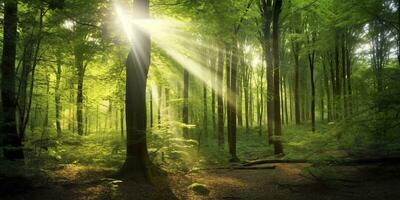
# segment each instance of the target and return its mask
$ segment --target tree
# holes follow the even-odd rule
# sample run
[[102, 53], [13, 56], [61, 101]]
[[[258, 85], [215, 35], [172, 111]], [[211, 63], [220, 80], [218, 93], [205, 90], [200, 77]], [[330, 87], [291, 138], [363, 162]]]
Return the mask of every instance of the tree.
[[219, 49], [218, 53], [218, 57], [217, 76], [217, 92], [218, 96], [217, 109], [218, 113], [217, 118], [218, 122], [217, 124], [218, 132], [217, 130], [218, 138], [218, 145], [220, 148], [224, 148], [224, 116], [223, 105], [222, 86], [223, 75], [224, 55], [225, 57], [223, 49]]
[[264, 43], [264, 58], [266, 62], [267, 94], [267, 122], [268, 140], [269, 144], [273, 144], [273, 133], [274, 129], [273, 125], [274, 121], [274, 101], [276, 100], [274, 97], [274, 68], [273, 64], [272, 45], [271, 29], [272, 17], [272, 0], [262, 0], [262, 15], [264, 19], [263, 31]]
[[[124, 177], [131, 178], [141, 181], [150, 181], [151, 175], [151, 165], [148, 154], [146, 136], [146, 92], [147, 76], [150, 64], [151, 44], [150, 36], [143, 30], [135, 28], [132, 36], [134, 43], [129, 53], [126, 63], [126, 70], [127, 74], [126, 79], [126, 97], [125, 102], [126, 112], [126, 129], [127, 141], [126, 160], [120, 172]], [[135, 19], [145, 19], [149, 18], [149, 0], [136, 0], [134, 3], [134, 7]]]
[[4, 25], [3, 48], [1, 68], [1, 94], [3, 110], [3, 121], [1, 129], [3, 140], [3, 153], [5, 158], [11, 160], [24, 158], [24, 154], [22, 148], [21, 136], [17, 133], [16, 118], [16, 110], [15, 87], [15, 63], [16, 53], [17, 31], [18, 0], [5, 0], [4, 5]]
[[184, 68], [183, 77], [184, 86], [183, 93], [183, 98], [184, 100], [183, 105], [182, 116], [182, 120], [184, 124], [183, 131], [183, 137], [187, 139], [189, 138], [189, 130], [187, 126], [188, 126], [189, 122], [189, 107], [188, 103], [189, 93], [189, 73], [186, 68], [185, 70]]
[[311, 115], [312, 131], [315, 132], [315, 90], [314, 70], [315, 68], [315, 50], [313, 46], [315, 42], [315, 33], [311, 33], [311, 40], [311, 42], [309, 38], [310, 36], [306, 36], [308, 37], [308, 44], [312, 46], [308, 48], [312, 48], [312, 50], [309, 50], [308, 57], [309, 65], [310, 69], [310, 73], [311, 91]]
[[62, 72], [62, 64], [61, 57], [60, 53], [58, 53], [57, 58], [56, 68], [54, 70], [56, 76], [54, 92], [55, 98], [55, 107], [56, 111], [55, 112], [56, 122], [56, 126], [57, 136], [60, 137], [61, 135], [62, 130], [61, 129], [61, 116], [60, 116], [62, 108], [61, 104], [60, 85], [61, 78]]
[[282, 130], [280, 106], [280, 79], [281, 79], [280, 75], [280, 71], [279, 48], [279, 18], [282, 6], [282, 0], [275, 0], [273, 7], [272, 40], [272, 46], [274, 65], [274, 122], [275, 120], [274, 127], [274, 150], [275, 154], [283, 154], [283, 147], [281, 141]]

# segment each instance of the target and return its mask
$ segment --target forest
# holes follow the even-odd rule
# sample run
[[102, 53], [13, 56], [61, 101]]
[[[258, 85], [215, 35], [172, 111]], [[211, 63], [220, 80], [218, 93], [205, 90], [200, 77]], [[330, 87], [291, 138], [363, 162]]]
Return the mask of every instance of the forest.
[[195, 200], [218, 199], [225, 200], [308, 199], [400, 199], [400, 0], [0, 0], [0, 7], [0, 75], [0, 199], [78, 200], [82, 199], [171, 200]]

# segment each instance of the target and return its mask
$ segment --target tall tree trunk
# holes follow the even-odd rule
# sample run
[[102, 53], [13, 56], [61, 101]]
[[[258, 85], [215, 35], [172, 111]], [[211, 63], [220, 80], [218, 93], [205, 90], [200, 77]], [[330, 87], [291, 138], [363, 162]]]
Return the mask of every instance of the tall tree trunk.
[[244, 95], [245, 117], [246, 124], [245, 125], [246, 133], [249, 133], [249, 88], [249, 69], [248, 65], [244, 65], [245, 69], [244, 77], [246, 77], [241, 81], [243, 81]]
[[348, 116], [348, 111], [347, 104], [348, 106], [347, 98], [347, 94], [346, 89], [347, 91], [346, 83], [347, 85], [346, 78], [346, 71], [347, 73], [346, 66], [347, 65], [346, 62], [347, 57], [346, 54], [346, 33], [343, 33], [342, 36], [342, 43], [341, 52], [342, 58], [341, 56], [342, 66], [342, 87], [343, 105], [343, 110], [344, 118], [346, 119]]
[[281, 126], [281, 122], [280, 103], [279, 98], [280, 100], [280, 85], [279, 87], [280, 79], [280, 70], [279, 47], [279, 17], [281, 10], [282, 4], [282, 0], [274, 0], [273, 16], [272, 43], [273, 48], [272, 48], [274, 60], [274, 122], [275, 120], [274, 127], [274, 154], [283, 154], [283, 148], [281, 140], [282, 131]]
[[224, 118], [223, 99], [222, 85], [223, 79], [223, 75], [224, 55], [224, 51], [221, 49], [219, 49], [218, 54], [218, 59], [217, 80], [217, 85], [218, 103], [217, 101], [218, 109], [218, 145], [220, 148], [224, 148]]
[[286, 84], [286, 76], [283, 76], [283, 88], [284, 100], [283, 104], [284, 103], [285, 116], [286, 120], [286, 124], [289, 124], [289, 120], [288, 107], [288, 98], [290, 98], [290, 96], [288, 97], [287, 89]]
[[79, 135], [83, 135], [84, 131], [83, 114], [83, 88], [84, 79], [85, 67], [83, 62], [84, 62], [82, 54], [82, 50], [80, 45], [76, 45], [74, 52], [75, 60], [75, 66], [77, 70], [77, 76], [78, 74], [77, 81], [77, 95], [76, 99], [77, 111], [76, 117], [77, 115], [77, 130]]
[[253, 127], [254, 117], [254, 108], [253, 93], [252, 82], [253, 76], [253, 72], [251, 71], [249, 79], [249, 126], [252, 127]]
[[226, 49], [225, 65], [226, 83], [226, 96], [225, 101], [226, 109], [226, 113], [227, 119], [226, 117], [227, 127], [228, 145], [229, 149], [229, 153], [232, 153], [230, 152], [231, 144], [231, 128], [232, 126], [230, 125], [231, 121], [231, 104], [232, 102], [230, 101], [232, 97], [231, 96], [231, 63], [232, 65], [231, 60], [233, 52], [232, 53], [228, 44], [227, 43], [225, 47]]
[[152, 128], [154, 123], [153, 120], [153, 92], [151, 87], [150, 89], [150, 93], [149, 91], [150, 95], [150, 127]]
[[[311, 54], [310, 52], [308, 55], [309, 64], [310, 68], [310, 72], [311, 90], [311, 119], [312, 131], [315, 132], [315, 88], [314, 71], [315, 56], [315, 52], [313, 49]], [[311, 39], [314, 41], [314, 38]]]
[[[126, 66], [127, 75], [126, 76], [126, 99], [125, 103], [126, 111], [126, 128], [127, 142], [126, 159], [120, 173], [125, 177], [136, 179], [138, 181], [149, 181], [151, 178], [151, 163], [149, 159], [147, 147], [146, 136], [146, 92], [147, 76], [150, 64], [151, 44], [150, 36], [146, 31], [136, 28], [133, 35], [135, 41], [142, 41], [139, 43], [135, 43], [132, 47], [127, 59]], [[149, 18], [149, 0], [135, 0], [133, 8], [134, 6], [135, 19], [145, 19]]]
[[207, 103], [207, 85], [205, 82], [203, 85], [203, 128], [204, 136], [207, 141], [208, 138], [208, 120]]
[[295, 68], [294, 89], [295, 110], [295, 122], [298, 126], [299, 125], [301, 120], [300, 119], [300, 86], [299, 88], [300, 82], [299, 84], [300, 78], [299, 59], [299, 53], [300, 45], [296, 42], [292, 41], [292, 48], [294, 59], [295, 64]]
[[158, 128], [161, 128], [161, 114], [162, 98], [162, 87], [163, 86], [159, 85], [158, 90], [158, 97], [157, 101], [158, 99], [157, 112], [158, 124]]
[[24, 40], [25, 45], [22, 57], [22, 67], [19, 79], [20, 80], [19, 82], [17, 94], [17, 100], [16, 102], [18, 106], [17, 105], [18, 127], [18, 132], [22, 139], [24, 131], [24, 124], [27, 119], [26, 117], [27, 113], [28, 95], [29, 89], [28, 91], [29, 85], [29, 77], [30, 73], [32, 70], [32, 62], [34, 49], [33, 44], [34, 46], [34, 33], [31, 33], [31, 34], [28, 38]]
[[243, 76], [243, 70], [241, 70], [243, 65], [243, 52], [240, 52], [239, 55], [239, 64], [237, 65], [242, 66], [238, 68], [238, 78], [237, 82], [238, 86], [237, 91], [238, 96], [236, 108], [237, 114], [238, 126], [243, 127], [243, 111], [242, 107], [243, 103], [243, 80], [242, 82]]
[[120, 109], [120, 125], [121, 137], [123, 140], [124, 136], [124, 109], [122, 106]]
[[289, 104], [290, 116], [290, 120], [293, 124], [293, 112], [294, 114], [293, 109], [293, 87], [291, 82], [289, 80]]
[[330, 74], [332, 89], [332, 96], [333, 94], [332, 103], [332, 121], [336, 119], [336, 101], [336, 79], [334, 71], [333, 61], [331, 56], [329, 53], [328, 56], [329, 60]]
[[338, 119], [339, 119], [342, 113], [341, 104], [341, 88], [340, 75], [340, 71], [339, 52], [339, 40], [338, 33], [336, 33], [337, 35], [335, 41], [335, 82], [336, 80], [335, 87], [335, 102], [336, 102], [335, 106], [336, 114], [335, 118]]
[[281, 75], [280, 82], [280, 97], [281, 113], [281, 121], [282, 125], [286, 123], [285, 117], [284, 112], [285, 114], [284, 107], [284, 102], [283, 97], [284, 99], [283, 86], [283, 76], [285, 75]]
[[55, 98], [55, 107], [56, 123], [56, 127], [57, 137], [60, 137], [62, 133], [61, 126], [61, 115], [60, 117], [62, 107], [61, 106], [61, 97], [59, 89], [60, 89], [60, 83], [62, 70], [61, 55], [57, 55], [57, 65], [55, 71], [56, 76], [54, 92]]
[[231, 161], [237, 161], [239, 160], [236, 153], [237, 128], [236, 125], [237, 121], [236, 106], [237, 100], [236, 102], [237, 88], [237, 73], [238, 57], [237, 52], [238, 54], [238, 45], [236, 40], [236, 36], [235, 34], [234, 45], [233, 43], [232, 54], [231, 66], [230, 87], [230, 91], [228, 94], [228, 96], [231, 101], [228, 105], [230, 114], [228, 115], [229, 117], [228, 125], [230, 130], [228, 135], [230, 139], [229, 142], [229, 150], [231, 157]]
[[347, 55], [346, 63], [347, 67], [346, 66], [347, 74], [347, 90], [348, 100], [347, 98], [348, 104], [348, 113], [350, 117], [350, 119], [353, 113], [353, 107], [352, 90], [352, 84], [351, 77], [352, 73], [351, 62], [350, 47], [347, 47], [347, 51], [346, 55]]
[[[326, 67], [324, 60], [323, 62], [323, 70], [324, 82], [325, 92], [327, 96], [327, 108], [328, 122], [332, 121], [333, 119], [332, 106], [331, 101], [331, 97], [329, 81], [328, 73]], [[322, 59], [324, 59], [323, 57]]]
[[212, 56], [211, 65], [211, 70], [210, 68], [211, 74], [211, 89], [212, 87], [211, 94], [211, 109], [213, 132], [216, 132], [216, 95], [217, 87], [218, 87], [216, 83], [216, 70], [217, 60], [217, 56], [213, 55], [210, 56]]
[[169, 118], [169, 101], [170, 95], [169, 91], [170, 91], [168, 87], [167, 86], [164, 90], [165, 94], [165, 114], [168, 121]]
[[184, 103], [183, 101], [182, 119], [184, 124], [183, 131], [183, 137], [187, 139], [188, 137], [189, 139], [189, 131], [187, 127], [187, 126], [189, 123], [189, 109], [188, 105], [189, 91], [189, 73], [185, 68], [183, 74], [184, 84], [183, 97]]
[[264, 41], [264, 47], [265, 53], [264, 58], [266, 62], [267, 84], [267, 123], [268, 141], [269, 145], [273, 143], [273, 135], [274, 109], [274, 95], [274, 67], [272, 62], [273, 58], [272, 51], [271, 33], [272, 11], [272, 0], [268, 0], [266, 1], [262, 1], [262, 9], [264, 21], [263, 31]]
[[1, 133], [3, 134], [3, 154], [6, 159], [11, 160], [24, 158], [24, 154], [22, 148], [22, 143], [20, 135], [17, 134], [16, 117], [16, 110], [15, 87], [15, 63], [16, 53], [17, 31], [18, 0], [5, 0], [4, 3], [3, 49], [1, 68], [1, 94], [3, 110], [3, 121], [1, 129]]

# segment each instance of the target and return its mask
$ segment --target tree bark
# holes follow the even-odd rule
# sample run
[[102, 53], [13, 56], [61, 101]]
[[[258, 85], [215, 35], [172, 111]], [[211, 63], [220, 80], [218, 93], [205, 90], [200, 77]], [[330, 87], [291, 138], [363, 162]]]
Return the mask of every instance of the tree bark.
[[[325, 62], [323, 62], [323, 70], [324, 80], [325, 92], [327, 96], [327, 108], [328, 122], [332, 121], [333, 119], [332, 106], [331, 101], [331, 97], [329, 81], [328, 73], [326, 67]], [[324, 59], [323, 57], [322, 59]]]
[[1, 129], [1, 133], [3, 134], [3, 155], [7, 160], [22, 159], [25, 157], [22, 149], [22, 143], [20, 135], [17, 134], [16, 117], [16, 109], [15, 86], [15, 63], [16, 53], [17, 31], [18, 0], [5, 0], [4, 5], [3, 48], [1, 70], [1, 94], [3, 110], [3, 121]]
[[[147, 76], [150, 64], [151, 42], [149, 34], [143, 30], [136, 28], [133, 35], [135, 41], [141, 41], [133, 45], [127, 59], [126, 64], [127, 75], [126, 76], [126, 98], [125, 102], [126, 112], [126, 129], [127, 141], [126, 160], [120, 172], [126, 178], [132, 178], [138, 181], [148, 182], [151, 178], [151, 163], [149, 159], [147, 147], [146, 136], [146, 92]], [[135, 19], [145, 19], [149, 18], [149, 0], [136, 0], [134, 3], [134, 7]]]
[[[308, 56], [309, 64], [310, 68], [310, 72], [311, 90], [311, 119], [312, 131], [315, 132], [315, 87], [314, 72], [315, 50], [312, 50], [312, 53], [309, 53]], [[315, 38], [311, 39], [314, 40], [314, 39]]]
[[284, 100], [283, 104], [284, 103], [285, 116], [286, 120], [286, 124], [289, 124], [289, 120], [288, 107], [288, 99], [289, 97], [290, 99], [290, 95], [288, 98], [287, 92], [286, 81], [286, 76], [284, 76], [283, 79], [283, 88]]
[[182, 119], [184, 124], [183, 131], [183, 137], [187, 139], [189, 138], [189, 131], [187, 127], [187, 126], [189, 123], [189, 109], [188, 105], [189, 91], [189, 72], [185, 69], [184, 68], [183, 76], [184, 82], [183, 99], [184, 103], [183, 101]]
[[272, 47], [271, 40], [271, 33], [272, 11], [272, 0], [268, 0], [266, 1], [262, 1], [262, 9], [264, 21], [263, 31], [264, 41], [264, 47], [265, 53], [264, 58], [266, 62], [267, 84], [267, 123], [268, 141], [269, 145], [273, 143], [273, 135], [274, 109], [274, 95], [274, 67], [272, 62], [273, 60], [273, 56], [271, 51]]
[[150, 89], [150, 93], [149, 91], [150, 95], [150, 103], [149, 101], [150, 107], [150, 127], [152, 128], [154, 123], [153, 120], [153, 92], [151, 87]]
[[347, 73], [346, 66], [347, 66], [346, 61], [347, 58], [346, 53], [346, 33], [343, 33], [342, 36], [342, 45], [341, 49], [342, 73], [342, 86], [343, 104], [343, 110], [344, 118], [347, 118], [348, 116], [348, 109], [347, 104], [348, 106], [347, 98], [347, 94], [346, 90], [347, 90], [346, 84], [347, 86], [346, 71]]
[[163, 86], [159, 85], [158, 90], [158, 97], [157, 102], [158, 100], [157, 111], [158, 127], [159, 128], [161, 128], [161, 114], [162, 98], [162, 87]]
[[61, 115], [60, 117], [61, 111], [61, 97], [59, 89], [60, 88], [60, 84], [62, 69], [62, 65], [60, 55], [57, 55], [57, 64], [55, 73], [56, 77], [55, 84], [54, 92], [55, 98], [55, 107], [56, 123], [56, 127], [57, 137], [60, 137], [62, 133], [61, 126]]
[[76, 101], [77, 109], [76, 114], [77, 118], [77, 130], [79, 135], [83, 135], [84, 134], [83, 111], [83, 99], [84, 101], [83, 92], [83, 87], [85, 70], [82, 48], [79, 43], [76, 47], [75, 45], [74, 53], [75, 59], [75, 66], [77, 70], [77, 94]]
[[218, 100], [217, 104], [218, 108], [218, 146], [223, 149], [224, 147], [224, 118], [223, 99], [222, 85], [223, 75], [224, 55], [224, 51], [221, 49], [219, 49], [218, 54], [218, 59], [217, 80], [217, 88]]
[[295, 122], [298, 126], [301, 122], [300, 113], [300, 85], [299, 80], [300, 82], [299, 56], [300, 46], [298, 42], [296, 42], [292, 41], [292, 50], [294, 58], [295, 65], [295, 69], [294, 88], [294, 99], [295, 107]]
[[229, 94], [231, 102], [229, 103], [228, 104], [230, 114], [228, 115], [229, 117], [228, 125], [230, 128], [229, 134], [230, 138], [229, 143], [229, 150], [231, 157], [231, 161], [235, 161], [235, 162], [239, 160], [236, 153], [236, 143], [237, 137], [236, 139], [237, 129], [236, 125], [237, 121], [236, 109], [237, 79], [237, 73], [238, 57], [237, 52], [238, 54], [238, 47], [236, 39], [236, 35], [235, 34], [234, 42], [232, 50], [231, 70], [230, 83], [230, 90]]
[[273, 16], [272, 43], [273, 48], [274, 66], [274, 122], [275, 120], [274, 127], [274, 152], [276, 155], [283, 154], [283, 147], [281, 141], [282, 130], [281, 129], [281, 122], [280, 103], [279, 98], [280, 100], [280, 85], [279, 87], [280, 79], [280, 70], [279, 47], [279, 17], [281, 10], [282, 4], [282, 0], [274, 0]]
[[207, 85], [205, 82], [203, 85], [203, 130], [205, 139], [208, 139], [208, 120], [207, 103]]
[[226, 84], [226, 96], [225, 100], [226, 110], [226, 114], [227, 118], [226, 119], [227, 125], [227, 129], [228, 143], [229, 153], [231, 153], [231, 130], [232, 126], [230, 125], [231, 121], [231, 113], [232, 115], [231, 108], [232, 108], [231, 104], [232, 102], [230, 101], [232, 97], [231, 96], [231, 68], [232, 62], [231, 60], [233, 52], [231, 50], [229, 45], [227, 43], [225, 47], [226, 51], [225, 64]]
[[341, 104], [341, 86], [340, 77], [340, 73], [339, 50], [339, 40], [338, 33], [336, 33], [335, 46], [335, 82], [336, 80], [335, 87], [335, 106], [336, 114], [335, 118], [338, 119], [339, 119], [342, 113]]
[[216, 95], [216, 91], [218, 86], [216, 84], [216, 65], [217, 57], [214, 55], [210, 55], [212, 56], [211, 67], [210, 72], [211, 70], [211, 89], [212, 87], [211, 94], [211, 109], [213, 132], [216, 132]]

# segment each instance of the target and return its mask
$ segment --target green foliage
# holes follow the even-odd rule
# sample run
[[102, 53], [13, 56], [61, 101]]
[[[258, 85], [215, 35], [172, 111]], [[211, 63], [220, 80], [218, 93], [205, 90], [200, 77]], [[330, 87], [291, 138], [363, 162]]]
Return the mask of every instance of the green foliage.
[[197, 161], [195, 156], [196, 152], [196, 147], [198, 146], [198, 142], [194, 140], [188, 139], [183, 139], [181, 136], [181, 129], [185, 126], [178, 122], [165, 122], [160, 125], [160, 128], [156, 127], [152, 128], [148, 135], [149, 141], [149, 152], [152, 162], [157, 165], [161, 166], [164, 170], [173, 172], [182, 171], [189, 171]]

